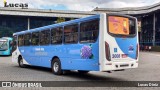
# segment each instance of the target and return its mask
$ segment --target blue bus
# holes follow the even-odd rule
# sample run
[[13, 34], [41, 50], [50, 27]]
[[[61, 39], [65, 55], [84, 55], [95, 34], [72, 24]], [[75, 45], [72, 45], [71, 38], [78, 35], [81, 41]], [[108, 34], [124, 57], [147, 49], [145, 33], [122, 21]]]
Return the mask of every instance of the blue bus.
[[138, 56], [139, 58], [138, 42], [137, 19], [133, 17], [127, 15], [115, 14], [109, 14], [103, 13], [101, 14], [95, 15], [83, 18], [73, 20], [56, 24], [50, 25], [29, 30], [18, 32], [13, 34], [14, 40], [13, 45], [12, 61], [18, 63], [20, 67], [24, 67], [27, 65], [39, 66], [44, 67], [51, 68], [54, 74], [59, 75], [68, 70], [76, 70], [82, 73], [86, 73], [90, 71], [100, 71], [104, 72], [119, 71], [126, 69], [133, 68], [138, 68]]
[[0, 38], [0, 55], [11, 55], [12, 53], [12, 43], [13, 39], [10, 37], [4, 37]]

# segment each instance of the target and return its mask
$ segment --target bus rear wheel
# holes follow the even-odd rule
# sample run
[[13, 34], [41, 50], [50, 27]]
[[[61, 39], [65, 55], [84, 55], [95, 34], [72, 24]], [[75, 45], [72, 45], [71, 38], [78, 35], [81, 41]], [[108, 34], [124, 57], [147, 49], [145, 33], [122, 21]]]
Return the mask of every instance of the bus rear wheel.
[[19, 57], [18, 63], [19, 65], [19, 67], [24, 68], [27, 66], [23, 64], [23, 60], [22, 57]]
[[84, 74], [88, 73], [90, 71], [78, 70], [79, 73]]
[[52, 62], [52, 70], [53, 74], [57, 75], [61, 75], [63, 72], [61, 69], [61, 64], [59, 59], [57, 58], [55, 58]]

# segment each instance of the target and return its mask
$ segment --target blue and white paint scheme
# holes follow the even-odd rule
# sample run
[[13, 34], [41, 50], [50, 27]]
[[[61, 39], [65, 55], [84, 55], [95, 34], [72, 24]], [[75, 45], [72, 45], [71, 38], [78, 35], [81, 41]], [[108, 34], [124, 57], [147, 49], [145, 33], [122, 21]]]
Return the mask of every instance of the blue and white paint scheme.
[[[40, 32], [44, 30], [49, 29], [51, 30], [52, 28], [61, 26], [63, 27], [66, 25], [74, 23], [78, 23], [80, 26], [81, 22], [84, 22], [89, 20], [98, 19], [99, 21], [99, 33], [98, 37], [96, 41], [92, 43], [80, 43], [78, 40], [78, 43], [74, 44], [65, 44], [63, 43], [59, 45], [54, 45], [50, 44], [48, 45], [44, 45], [32, 46], [34, 45], [26, 46], [20, 46], [20, 48], [17, 44], [17, 47], [12, 54], [12, 61], [17, 63], [19, 58], [17, 57], [22, 56], [24, 64], [38, 66], [51, 68], [51, 63], [54, 57], [58, 57], [61, 63], [61, 69], [64, 70], [75, 70], [96, 71], [110, 71], [126, 69], [131, 68], [137, 68], [138, 66], [138, 37], [137, 26], [135, 29], [137, 34], [133, 37], [115, 37], [111, 35], [108, 33], [107, 16], [113, 14], [109, 14], [103, 13], [101, 14], [87, 17], [70, 21], [65, 22], [51, 25], [25, 31], [14, 33], [13, 36], [17, 36], [17, 41], [19, 35], [22, 35], [27, 33]], [[123, 17], [131, 18], [135, 19], [136, 24], [137, 22], [136, 18], [130, 16], [122, 15], [117, 15]], [[108, 59], [107, 59], [106, 52], [108, 52], [109, 61]], [[116, 15], [118, 14], [114, 14], [112, 15]], [[78, 30], [79, 34], [80, 30]], [[107, 42], [107, 47], [106, 45]]]
[[11, 55], [12, 53], [12, 40], [14, 40], [10, 37], [4, 37], [0, 38], [0, 55]]

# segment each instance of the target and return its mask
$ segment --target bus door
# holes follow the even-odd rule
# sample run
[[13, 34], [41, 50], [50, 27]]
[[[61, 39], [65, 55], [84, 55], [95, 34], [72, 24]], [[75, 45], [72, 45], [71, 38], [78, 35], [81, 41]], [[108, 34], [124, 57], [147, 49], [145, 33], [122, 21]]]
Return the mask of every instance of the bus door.
[[18, 59], [18, 54], [17, 56], [18, 52], [17, 47], [17, 36], [16, 35], [14, 36], [13, 37], [12, 50], [12, 61], [15, 62], [17, 62], [13, 60], [16, 60]]

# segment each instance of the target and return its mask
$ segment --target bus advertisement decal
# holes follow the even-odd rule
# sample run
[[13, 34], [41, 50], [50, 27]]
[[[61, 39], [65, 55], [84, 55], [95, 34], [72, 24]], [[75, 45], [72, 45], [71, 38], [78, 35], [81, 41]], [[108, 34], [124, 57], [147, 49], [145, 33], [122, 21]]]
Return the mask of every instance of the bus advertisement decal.
[[93, 59], [92, 49], [91, 45], [89, 46], [86, 45], [82, 47], [80, 51], [81, 53], [81, 58], [86, 59]]

